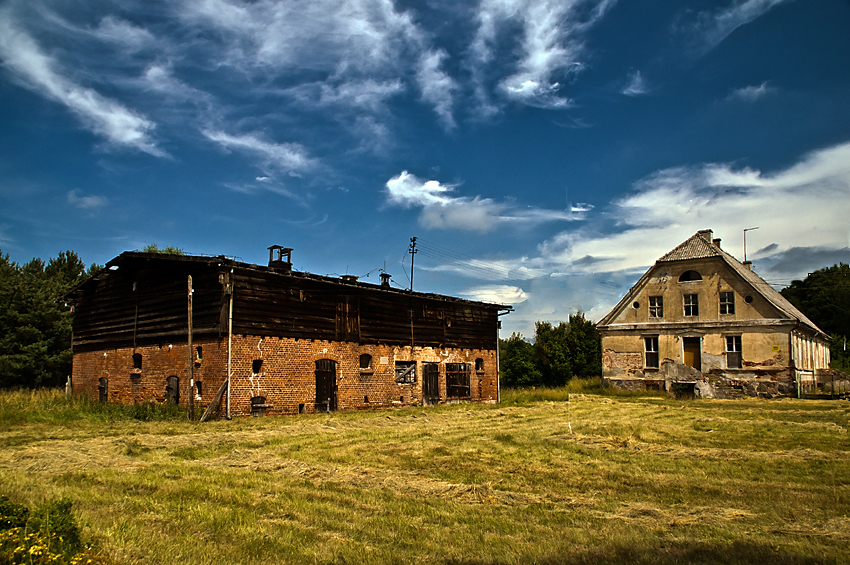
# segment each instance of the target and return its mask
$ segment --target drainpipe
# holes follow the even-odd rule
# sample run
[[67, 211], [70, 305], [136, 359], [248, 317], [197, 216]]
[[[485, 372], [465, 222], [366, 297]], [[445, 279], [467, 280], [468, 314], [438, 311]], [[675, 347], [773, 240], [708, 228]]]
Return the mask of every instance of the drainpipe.
[[229, 284], [230, 288], [228, 323], [228, 336], [227, 359], [227, 386], [226, 409], [226, 416], [228, 420], [232, 419], [231, 410], [231, 385], [232, 363], [232, 334], [233, 312], [233, 269], [231, 269]]
[[496, 332], [496, 351], [497, 355], [496, 359], [496, 363], [497, 399], [497, 403], [500, 403], [501, 400], [500, 395], [500, 333], [501, 321], [497, 319]]

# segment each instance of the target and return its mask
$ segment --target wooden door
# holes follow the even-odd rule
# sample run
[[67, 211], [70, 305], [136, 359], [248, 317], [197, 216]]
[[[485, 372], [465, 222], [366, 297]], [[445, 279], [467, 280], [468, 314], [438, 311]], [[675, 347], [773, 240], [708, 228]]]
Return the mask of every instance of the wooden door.
[[684, 364], [693, 368], [701, 372], [701, 346], [699, 337], [685, 337], [683, 340]]
[[439, 363], [425, 363], [423, 369], [423, 397], [426, 404], [438, 404], [440, 399], [439, 388]]
[[170, 376], [167, 378], [166, 395], [166, 403], [168, 404], [177, 405], [179, 402], [179, 378], [176, 376]]
[[316, 412], [329, 412], [337, 410], [336, 362], [328, 359], [316, 360], [315, 366], [316, 392], [315, 408]]

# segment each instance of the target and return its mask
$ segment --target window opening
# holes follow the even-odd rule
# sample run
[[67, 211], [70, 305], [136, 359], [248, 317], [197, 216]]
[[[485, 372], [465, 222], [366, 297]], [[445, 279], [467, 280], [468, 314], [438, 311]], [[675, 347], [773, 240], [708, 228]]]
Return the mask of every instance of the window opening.
[[703, 280], [701, 276], [697, 271], [689, 270], [682, 273], [679, 278], [679, 282], [699, 281]]
[[720, 292], [720, 314], [735, 314], [734, 296], [734, 292]]
[[698, 316], [698, 295], [694, 294], [690, 294], [688, 295], [684, 295], [684, 316]]
[[484, 362], [483, 358], [477, 358], [475, 361], [475, 368], [476, 372], [483, 372], [484, 370]]
[[261, 372], [263, 365], [263, 360], [261, 359], [255, 359], [252, 363], [252, 371], [254, 374], [258, 374]]
[[196, 397], [201, 397], [202, 395], [202, 382], [198, 381], [195, 381], [195, 387]]
[[108, 402], [108, 379], [104, 377], [98, 379], [98, 398], [99, 402]]
[[450, 398], [470, 397], [470, 375], [469, 364], [465, 363], [446, 363], [446, 380], [447, 396]]
[[745, 302], [748, 303], [748, 304], [753, 302], [753, 298], [751, 295], [747, 295], [745, 298]]
[[416, 361], [395, 361], [395, 379], [396, 383], [412, 383], [416, 382], [416, 373], [415, 369], [416, 365]]
[[134, 353], [132, 357], [133, 357], [133, 368], [136, 369], [141, 370], [142, 368], [142, 355], [139, 353]]
[[367, 370], [372, 369], [372, 355], [364, 353], [360, 355], [359, 360], [359, 365], [361, 370]]
[[726, 336], [727, 364], [727, 368], [742, 368], [742, 340], [741, 336]]
[[649, 296], [649, 318], [663, 318], [663, 296]]
[[201, 361], [203, 357], [203, 355], [202, 346], [197, 346], [196, 349], [196, 361]]
[[650, 368], [659, 368], [658, 336], [650, 336], [644, 338], [645, 346], [645, 367]]

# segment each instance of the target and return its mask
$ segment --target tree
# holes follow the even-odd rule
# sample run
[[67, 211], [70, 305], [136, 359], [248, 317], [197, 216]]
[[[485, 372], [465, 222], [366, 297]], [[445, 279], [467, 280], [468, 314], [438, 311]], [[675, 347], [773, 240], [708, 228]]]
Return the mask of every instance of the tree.
[[185, 251], [181, 249], [174, 246], [167, 246], [164, 248], [159, 248], [156, 243], [145, 246], [142, 250], [143, 253], [153, 253], [173, 255], [185, 255]]
[[537, 366], [543, 377], [543, 383], [547, 386], [563, 386], [572, 377], [572, 368], [568, 342], [569, 324], [562, 322], [555, 326], [548, 322], [542, 322], [538, 321], [535, 325], [535, 338], [534, 347]]
[[541, 386], [543, 382], [542, 374], [536, 366], [533, 345], [524, 339], [520, 333], [512, 333], [509, 339], [500, 339], [500, 370], [502, 383], [506, 386], [513, 387], [520, 387]]
[[602, 372], [601, 345], [601, 338], [595, 327], [594, 323], [586, 319], [583, 313], [579, 312], [569, 317], [569, 330], [567, 336], [567, 343], [573, 376], [586, 378], [600, 376]]
[[850, 353], [845, 348], [846, 340], [850, 339], [850, 264], [839, 263], [831, 267], [820, 269], [808, 275], [804, 281], [795, 280], [787, 287], [781, 290], [781, 294], [793, 304], [817, 326], [832, 337], [831, 354], [831, 367], [846, 371], [850, 369]]

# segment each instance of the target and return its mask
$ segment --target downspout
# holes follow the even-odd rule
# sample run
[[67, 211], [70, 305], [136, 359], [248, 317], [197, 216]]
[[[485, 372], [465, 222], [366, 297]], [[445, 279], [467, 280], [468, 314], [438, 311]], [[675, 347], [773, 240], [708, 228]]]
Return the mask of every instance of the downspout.
[[228, 420], [232, 419], [231, 410], [231, 384], [232, 362], [232, 334], [233, 312], [233, 269], [231, 269], [229, 285], [230, 294], [229, 301], [228, 328], [227, 366], [227, 386], [226, 409], [226, 416]]
[[801, 398], [802, 389], [794, 355], [794, 333], [801, 323], [798, 319], [794, 328], [789, 333], [789, 361], [791, 369], [794, 373], [794, 378], [797, 385], [798, 399]]
[[496, 351], [497, 355], [496, 360], [496, 369], [497, 399], [497, 403], [501, 403], [500, 392], [500, 333], [501, 321], [497, 319], [496, 330]]

